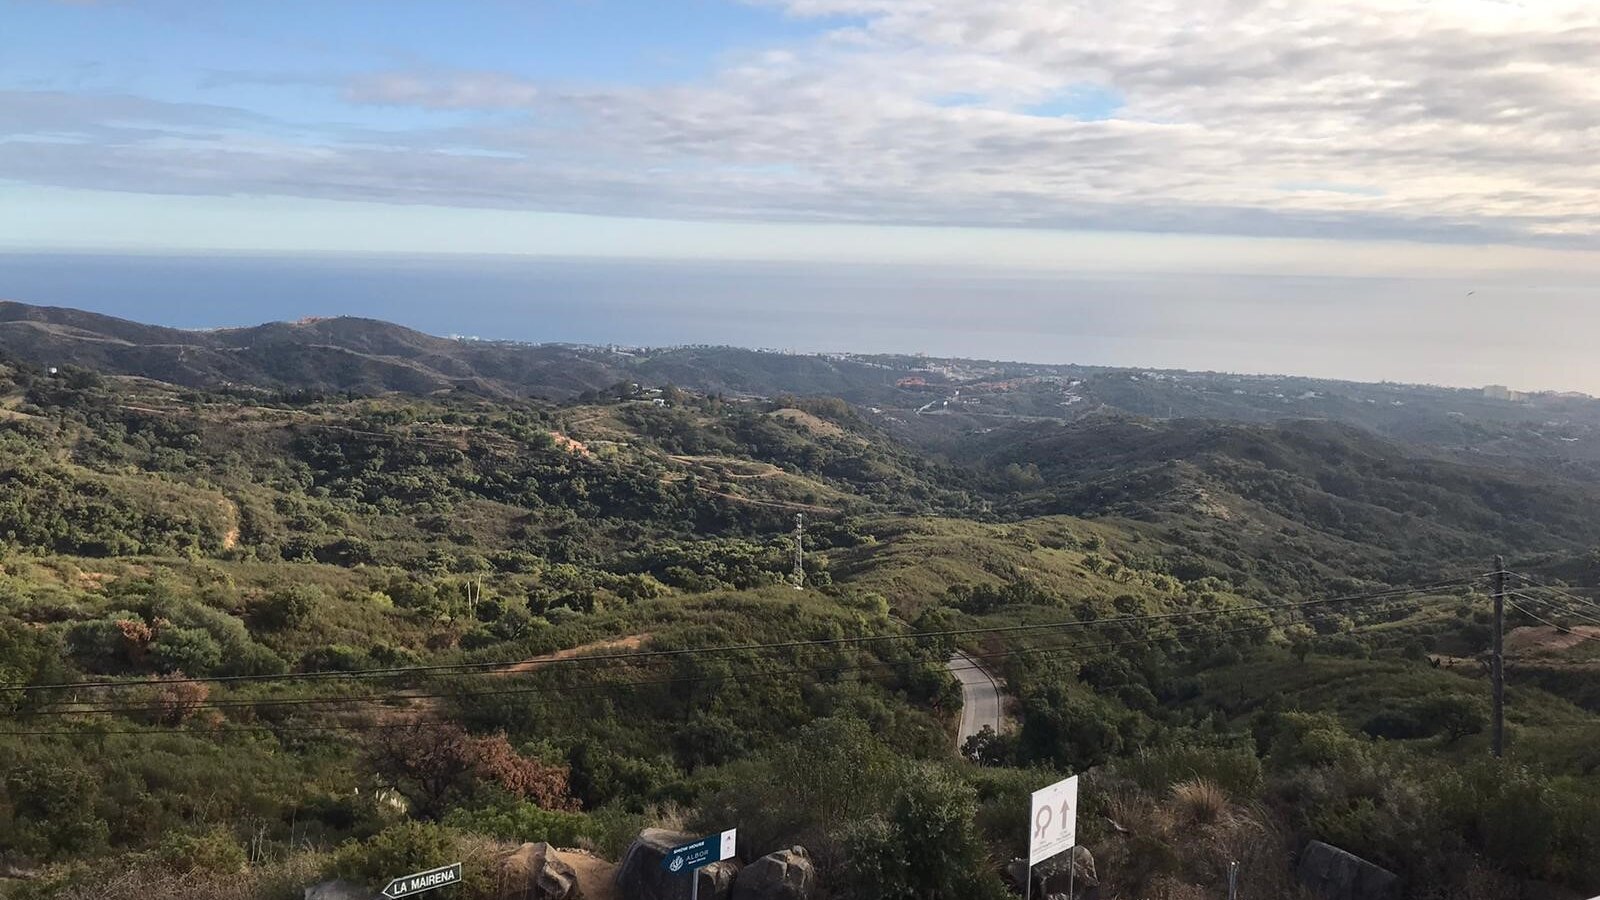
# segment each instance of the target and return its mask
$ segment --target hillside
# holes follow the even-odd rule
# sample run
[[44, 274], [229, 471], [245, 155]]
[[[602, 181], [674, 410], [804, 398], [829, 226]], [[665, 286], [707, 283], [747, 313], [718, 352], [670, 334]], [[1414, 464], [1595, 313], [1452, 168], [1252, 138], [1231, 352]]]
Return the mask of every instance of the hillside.
[[[249, 883], [257, 897], [295, 897], [307, 879], [337, 874], [371, 882], [378, 868], [542, 838], [615, 856], [647, 824], [709, 831], [737, 822], [745, 860], [799, 843], [810, 849], [829, 898], [1005, 897], [997, 863], [1018, 852], [1028, 792], [1060, 774], [1084, 773], [1083, 843], [1096, 855], [1105, 896], [1210, 896], [1222, 889], [1221, 858], [1246, 859], [1246, 896], [1293, 897], [1295, 856], [1309, 839], [1332, 841], [1396, 871], [1409, 897], [1507, 896], [1576, 900], [1600, 885], [1600, 754], [1584, 736], [1600, 725], [1592, 643], [1581, 635], [1594, 574], [1596, 489], [1581, 464], [1535, 467], [1525, 455], [1468, 454], [1360, 424], [1218, 412], [1214, 419], [1135, 415], [1093, 398], [1047, 418], [1028, 404], [1129, 374], [1101, 372], [968, 394], [1011, 370], [974, 362], [935, 373], [924, 359], [826, 359], [697, 347], [656, 353], [462, 343], [354, 319], [194, 334], [9, 304], [0, 340], [0, 759], [0, 859], [22, 897], [104, 897], [108, 871], [126, 885]], [[1520, 581], [1511, 618], [1510, 759], [1486, 758], [1487, 569], [1495, 552], [1551, 588]], [[1006, 688], [1013, 730], [949, 752], [961, 694], [946, 664], [956, 648], [983, 662]], [[958, 388], [903, 382], [915, 368], [966, 387], [950, 407], [915, 412]], [[804, 517], [804, 590], [793, 587], [795, 516]], [[1501, 821], [1539, 822], [1508, 841]]]
[[1600, 479], [1600, 401], [1579, 395], [1539, 394], [1497, 400], [1478, 390], [1395, 384], [1368, 384], [1307, 378], [857, 354], [800, 355], [722, 347], [608, 348], [438, 338], [375, 319], [333, 318], [200, 332], [154, 327], [75, 310], [0, 301], [0, 354], [42, 366], [78, 365], [111, 374], [134, 375], [195, 388], [243, 388], [367, 394], [461, 389], [481, 396], [568, 399], [630, 381], [735, 397], [832, 396], [852, 403], [891, 433], [916, 445], [945, 452], [998, 427], [1119, 412], [1159, 420], [1191, 418], [1263, 424], [1286, 420], [1320, 419], [1352, 425], [1416, 450], [1461, 462], [1520, 467], [1537, 472], [1556, 470], [1584, 480]]

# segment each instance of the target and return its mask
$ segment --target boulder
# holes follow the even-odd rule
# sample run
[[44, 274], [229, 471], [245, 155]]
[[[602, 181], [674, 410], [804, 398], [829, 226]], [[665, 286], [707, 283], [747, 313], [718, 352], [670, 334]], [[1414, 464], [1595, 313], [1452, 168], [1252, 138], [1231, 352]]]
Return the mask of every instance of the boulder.
[[1302, 884], [1319, 896], [1328, 900], [1393, 900], [1399, 896], [1399, 881], [1398, 876], [1353, 854], [1319, 841], [1312, 841], [1301, 854], [1297, 875]]
[[339, 880], [330, 880], [306, 887], [303, 891], [303, 900], [378, 900], [378, 894], [359, 885]]
[[815, 868], [804, 847], [796, 847], [772, 853], [743, 868], [735, 879], [731, 900], [809, 900], [817, 886]]
[[[1069, 886], [1075, 890], [1076, 897], [1070, 900], [1096, 900], [1099, 896], [1099, 884], [1093, 855], [1085, 846], [1074, 847], [1070, 857], [1066, 853], [1036, 865], [1032, 868], [1033, 893], [1034, 897], [1068, 896]], [[1015, 859], [1007, 866], [1005, 873], [1010, 882], [1021, 892], [1024, 888], [1028, 869], [1027, 860]]]
[[[661, 829], [649, 828], [643, 830], [634, 840], [625, 854], [616, 875], [616, 882], [624, 900], [689, 900], [693, 884], [689, 876], [665, 871], [661, 863], [672, 849], [694, 841], [698, 836]], [[699, 897], [703, 900], [729, 900], [735, 878], [740, 868], [737, 862], [728, 860], [703, 867], [695, 876], [699, 881]]]
[[495, 862], [497, 900], [581, 900], [582, 895], [574, 869], [556, 857], [548, 843], [527, 843], [498, 857]]

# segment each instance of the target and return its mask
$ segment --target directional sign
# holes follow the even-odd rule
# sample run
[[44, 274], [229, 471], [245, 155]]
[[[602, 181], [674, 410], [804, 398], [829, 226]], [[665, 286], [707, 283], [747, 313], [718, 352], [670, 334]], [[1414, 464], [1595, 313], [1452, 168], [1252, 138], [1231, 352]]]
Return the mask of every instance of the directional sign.
[[1032, 794], [1030, 822], [1029, 866], [1037, 864], [1076, 845], [1076, 821], [1078, 790], [1078, 776], [1073, 776]]
[[383, 896], [392, 900], [417, 894], [460, 883], [462, 879], [462, 863], [449, 865], [394, 879], [382, 891]]
[[689, 873], [716, 862], [728, 859], [735, 855], [736, 829], [731, 829], [716, 835], [711, 835], [694, 842], [673, 849], [663, 858], [662, 868], [671, 873]]

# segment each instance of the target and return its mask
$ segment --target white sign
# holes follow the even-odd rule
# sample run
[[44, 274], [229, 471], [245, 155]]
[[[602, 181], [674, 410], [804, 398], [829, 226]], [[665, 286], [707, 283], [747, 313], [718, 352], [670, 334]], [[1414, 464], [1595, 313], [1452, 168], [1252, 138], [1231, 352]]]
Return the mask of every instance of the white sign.
[[731, 829], [721, 833], [720, 838], [720, 852], [719, 861], [723, 861], [731, 858], [735, 855], [736, 847], [736, 829]]
[[392, 880], [382, 891], [383, 896], [392, 900], [445, 887], [459, 883], [462, 879], [462, 863], [457, 863], [413, 874]]
[[1076, 845], [1076, 819], [1078, 800], [1078, 776], [1073, 776], [1033, 793], [1030, 818], [1029, 865], [1034, 866]]

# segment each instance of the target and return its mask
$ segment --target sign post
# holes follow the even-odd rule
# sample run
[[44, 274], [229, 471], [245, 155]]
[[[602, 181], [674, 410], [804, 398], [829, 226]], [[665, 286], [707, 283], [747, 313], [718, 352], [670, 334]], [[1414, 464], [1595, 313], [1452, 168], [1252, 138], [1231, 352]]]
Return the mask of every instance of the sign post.
[[[1029, 853], [1025, 896], [1031, 900], [1032, 867], [1068, 849], [1076, 849], [1076, 817], [1078, 802], [1078, 776], [1072, 776], [1033, 793], [1031, 803]], [[1076, 862], [1074, 857], [1069, 870], [1069, 892], [1074, 889]]]
[[719, 834], [707, 836], [696, 841], [673, 849], [662, 859], [662, 869], [675, 874], [686, 872], [691, 876], [691, 899], [698, 900], [698, 869], [735, 856], [736, 838], [736, 829], [730, 829]]
[[389, 900], [397, 900], [417, 894], [460, 883], [462, 879], [462, 863], [453, 864], [393, 879], [380, 893]]

